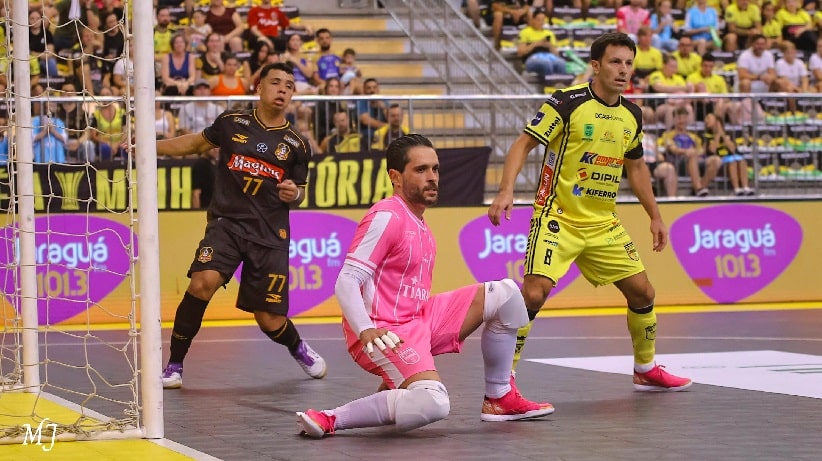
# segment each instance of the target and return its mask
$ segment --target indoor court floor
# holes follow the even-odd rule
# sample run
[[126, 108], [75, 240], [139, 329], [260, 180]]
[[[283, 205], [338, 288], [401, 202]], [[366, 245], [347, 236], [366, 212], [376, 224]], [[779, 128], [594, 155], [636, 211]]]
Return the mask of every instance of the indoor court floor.
[[695, 384], [685, 392], [651, 394], [632, 391], [630, 345], [624, 315], [613, 309], [558, 311], [537, 319], [517, 371], [517, 383], [526, 398], [553, 402], [556, 413], [533, 421], [491, 423], [479, 421], [483, 393], [482, 366], [478, 332], [466, 341], [463, 353], [441, 356], [437, 364], [451, 397], [451, 414], [447, 419], [401, 436], [388, 429], [362, 429], [343, 431], [319, 441], [297, 435], [294, 411], [330, 408], [375, 391], [379, 379], [360, 370], [346, 353], [339, 323], [298, 323], [299, 331], [329, 363], [328, 375], [322, 380], [309, 379], [283, 349], [263, 336], [255, 325], [203, 327], [186, 360], [183, 389], [164, 391], [165, 436], [172, 449], [161, 449], [151, 442], [60, 442], [48, 453], [34, 446], [0, 446], [1, 460], [148, 459], [155, 461], [184, 459], [401, 461], [406, 460], [681, 460], [821, 460], [822, 450], [822, 309], [818, 305], [742, 306], [726, 308], [658, 309], [657, 360], [672, 372], [694, 378]]

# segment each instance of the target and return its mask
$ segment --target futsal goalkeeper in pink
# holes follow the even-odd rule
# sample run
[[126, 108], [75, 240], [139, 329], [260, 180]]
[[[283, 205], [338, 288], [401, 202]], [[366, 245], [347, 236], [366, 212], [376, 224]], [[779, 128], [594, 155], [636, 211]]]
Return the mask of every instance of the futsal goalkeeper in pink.
[[450, 410], [449, 396], [434, 364], [433, 357], [440, 354], [459, 352], [466, 337], [484, 323], [481, 340], [485, 372], [485, 397], [481, 412], [482, 421], [507, 421], [535, 418], [551, 414], [555, 410], [550, 403], [536, 403], [522, 397], [511, 378], [510, 366], [515, 346], [517, 329], [529, 323], [524, 301], [516, 284], [509, 279], [480, 283], [437, 295], [430, 295], [436, 252], [435, 239], [423, 218], [424, 211], [438, 201], [439, 164], [437, 154], [428, 138], [413, 133], [394, 140], [386, 151], [388, 172], [393, 185], [393, 196], [375, 204], [359, 224], [335, 287], [344, 317], [343, 328], [350, 355], [365, 370], [380, 377], [385, 390], [330, 410], [297, 412], [297, 422], [302, 434], [316, 439], [343, 429], [394, 425], [398, 431], [412, 430], [445, 418]]

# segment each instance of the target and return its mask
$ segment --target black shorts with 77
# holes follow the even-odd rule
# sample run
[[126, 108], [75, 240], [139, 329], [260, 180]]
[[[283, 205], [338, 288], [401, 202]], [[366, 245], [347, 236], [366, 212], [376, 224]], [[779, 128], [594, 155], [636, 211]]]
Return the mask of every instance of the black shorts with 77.
[[242, 233], [227, 219], [215, 219], [208, 223], [203, 239], [200, 241], [188, 273], [189, 278], [192, 273], [207, 270], [217, 271], [221, 274], [226, 284], [230, 281], [238, 266], [243, 263], [236, 307], [247, 312], [261, 311], [284, 315], [288, 314], [289, 268], [289, 256], [287, 250], [273, 248], [257, 244], [242, 237]]

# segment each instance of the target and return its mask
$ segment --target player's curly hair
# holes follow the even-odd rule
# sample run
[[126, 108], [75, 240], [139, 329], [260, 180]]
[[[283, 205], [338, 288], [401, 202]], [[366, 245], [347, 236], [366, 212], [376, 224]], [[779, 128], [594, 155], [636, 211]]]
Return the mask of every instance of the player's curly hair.
[[604, 55], [605, 51], [609, 45], [627, 47], [636, 55], [636, 45], [632, 39], [626, 34], [619, 32], [609, 32], [600, 36], [592, 43], [590, 51], [590, 59], [593, 61], [600, 61]]
[[390, 143], [386, 150], [387, 170], [396, 170], [402, 173], [409, 160], [408, 152], [412, 147], [421, 146], [433, 148], [431, 141], [423, 135], [413, 133], [402, 136], [396, 139]]

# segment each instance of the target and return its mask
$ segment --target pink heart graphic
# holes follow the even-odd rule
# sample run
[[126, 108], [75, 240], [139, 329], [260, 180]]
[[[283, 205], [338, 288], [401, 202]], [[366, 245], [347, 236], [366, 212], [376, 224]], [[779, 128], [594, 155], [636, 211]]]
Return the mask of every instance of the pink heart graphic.
[[[328, 213], [311, 211], [296, 211], [291, 213], [292, 238], [289, 250], [289, 316], [294, 316], [311, 309], [334, 294], [335, 283], [358, 223], [346, 218]], [[242, 264], [233, 275], [239, 282], [241, 278]]]
[[675, 254], [688, 275], [705, 294], [718, 303], [734, 303], [754, 294], [764, 288], [782, 273], [797, 255], [804, 235], [800, 224], [791, 216], [782, 211], [758, 205], [719, 205], [708, 208], [700, 209], [684, 215], [675, 221], [671, 228], [670, 238]]
[[[66, 214], [35, 218], [35, 241], [38, 321], [40, 325], [57, 324], [78, 314], [99, 303], [125, 279], [129, 270], [130, 260], [126, 246], [130, 243], [129, 228], [117, 222], [98, 217]], [[14, 293], [19, 284], [15, 282], [14, 269], [16, 240], [13, 227], [0, 228], [0, 279], [4, 293]]]
[[[460, 232], [459, 238], [460, 248], [464, 259], [471, 273], [477, 281], [485, 281], [509, 278], [522, 285], [524, 265], [524, 254], [526, 250], [530, 220], [534, 209], [530, 207], [520, 207], [513, 210], [510, 221], [505, 221], [498, 227], [494, 227], [486, 216], [479, 217], [466, 224]], [[558, 294], [581, 274], [576, 264], [572, 264], [565, 276], [560, 279], [557, 285], [551, 292], [552, 296]]]

